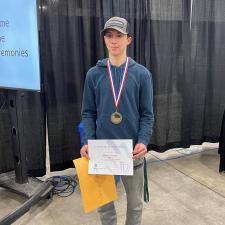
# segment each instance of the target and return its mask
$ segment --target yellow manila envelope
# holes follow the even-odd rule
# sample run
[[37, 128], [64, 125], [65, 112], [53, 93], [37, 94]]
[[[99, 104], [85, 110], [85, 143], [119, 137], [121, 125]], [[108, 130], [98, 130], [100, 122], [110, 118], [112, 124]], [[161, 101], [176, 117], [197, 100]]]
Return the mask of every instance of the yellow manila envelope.
[[115, 180], [113, 175], [97, 175], [93, 174], [89, 175], [88, 172], [88, 159], [87, 159], [83, 157], [73, 160], [77, 173], [79, 181], [80, 188], [84, 211], [87, 213], [104, 205], [108, 203], [117, 199], [117, 196]]

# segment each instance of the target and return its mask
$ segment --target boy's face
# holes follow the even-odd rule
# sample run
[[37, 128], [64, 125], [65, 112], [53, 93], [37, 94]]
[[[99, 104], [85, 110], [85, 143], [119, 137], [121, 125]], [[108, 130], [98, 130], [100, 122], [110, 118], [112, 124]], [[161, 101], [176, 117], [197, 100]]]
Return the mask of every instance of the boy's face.
[[109, 54], [115, 56], [119, 56], [123, 54], [126, 52], [127, 46], [131, 43], [132, 39], [131, 37], [116, 30], [112, 29], [109, 29], [105, 31], [104, 38], [105, 43], [108, 50]]

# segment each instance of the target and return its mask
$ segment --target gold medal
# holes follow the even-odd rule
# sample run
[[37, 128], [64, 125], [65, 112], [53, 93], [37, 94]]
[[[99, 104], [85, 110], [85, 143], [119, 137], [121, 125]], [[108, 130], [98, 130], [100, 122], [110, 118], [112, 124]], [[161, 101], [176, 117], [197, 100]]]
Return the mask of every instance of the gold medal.
[[111, 116], [111, 121], [113, 124], [117, 124], [121, 123], [122, 119], [122, 114], [120, 114], [120, 113], [116, 111], [117, 112], [112, 113]]
[[127, 57], [125, 66], [122, 78], [122, 82], [120, 84], [119, 93], [118, 91], [118, 95], [116, 98], [116, 94], [114, 86], [113, 79], [111, 71], [111, 68], [109, 60], [107, 62], [107, 66], [109, 79], [111, 88], [114, 101], [115, 106], [116, 108], [116, 112], [112, 113], [110, 119], [111, 117], [111, 122], [114, 124], [120, 124], [122, 121], [122, 114], [117, 111], [121, 97], [123, 91], [126, 78], [128, 70], [128, 67], [129, 61], [128, 57]]

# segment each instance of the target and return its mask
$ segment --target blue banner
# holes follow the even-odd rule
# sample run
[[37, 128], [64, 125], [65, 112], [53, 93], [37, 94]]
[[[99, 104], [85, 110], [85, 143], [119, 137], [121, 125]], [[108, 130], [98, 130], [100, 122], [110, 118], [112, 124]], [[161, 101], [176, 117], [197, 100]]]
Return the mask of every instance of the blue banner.
[[39, 55], [38, 36], [37, 15], [36, 0], [0, 0], [0, 87], [10, 89], [20, 89], [33, 90], [40, 91], [40, 78]]

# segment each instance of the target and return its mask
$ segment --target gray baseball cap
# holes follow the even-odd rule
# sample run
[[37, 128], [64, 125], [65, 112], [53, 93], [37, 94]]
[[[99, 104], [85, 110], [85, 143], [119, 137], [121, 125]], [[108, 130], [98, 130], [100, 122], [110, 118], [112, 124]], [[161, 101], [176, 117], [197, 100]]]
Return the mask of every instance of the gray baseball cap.
[[110, 29], [114, 29], [124, 34], [129, 34], [129, 24], [126, 19], [125, 19], [121, 17], [113, 17], [106, 21], [106, 22], [104, 26], [104, 29], [100, 32], [104, 35], [106, 30], [112, 28]]

